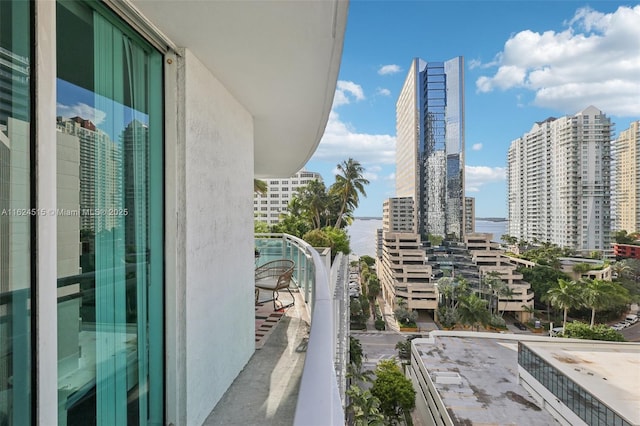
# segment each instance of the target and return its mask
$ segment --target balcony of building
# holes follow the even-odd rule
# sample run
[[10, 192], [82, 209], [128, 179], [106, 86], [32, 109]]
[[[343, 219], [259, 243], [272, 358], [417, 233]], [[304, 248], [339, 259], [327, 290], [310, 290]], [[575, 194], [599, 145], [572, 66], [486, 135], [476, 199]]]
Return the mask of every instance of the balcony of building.
[[344, 397], [348, 351], [348, 258], [339, 253], [331, 265], [330, 249], [318, 251], [302, 240], [287, 234], [257, 234], [255, 243], [258, 252], [256, 267], [273, 260], [286, 259], [294, 261], [292, 285], [293, 298], [284, 290], [279, 297], [275, 312], [271, 301], [261, 302], [272, 295], [264, 292], [260, 294], [256, 308], [256, 351], [205, 421], [204, 425], [343, 425], [345, 421], [344, 412]]

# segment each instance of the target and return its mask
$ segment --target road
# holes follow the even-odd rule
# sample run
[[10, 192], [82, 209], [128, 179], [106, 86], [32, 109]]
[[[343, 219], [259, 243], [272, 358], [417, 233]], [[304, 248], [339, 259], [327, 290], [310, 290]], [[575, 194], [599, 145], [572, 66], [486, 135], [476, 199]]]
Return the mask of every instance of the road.
[[374, 331], [368, 332], [352, 331], [350, 335], [360, 341], [363, 351], [363, 370], [374, 370], [378, 362], [386, 359], [390, 359], [394, 357], [398, 360], [398, 352], [395, 348], [397, 342], [405, 340], [409, 335], [391, 331], [383, 331], [385, 332]]
[[632, 342], [640, 342], [640, 321], [620, 331], [620, 333], [624, 336], [627, 341]]

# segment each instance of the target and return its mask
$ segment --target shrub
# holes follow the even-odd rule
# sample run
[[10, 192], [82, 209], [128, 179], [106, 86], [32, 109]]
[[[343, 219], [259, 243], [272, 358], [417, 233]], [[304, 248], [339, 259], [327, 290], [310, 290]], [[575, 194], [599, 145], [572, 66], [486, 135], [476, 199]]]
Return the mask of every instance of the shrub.
[[502, 317], [494, 315], [489, 319], [488, 325], [495, 328], [505, 329], [506, 327], [506, 323], [505, 321]]
[[386, 324], [384, 320], [380, 319], [376, 319], [375, 322], [375, 326], [376, 330], [381, 330], [379, 331], [385, 330], [386, 326]]
[[442, 327], [446, 328], [450, 328], [454, 326], [458, 321], [457, 314], [455, 310], [448, 307], [442, 307], [438, 308], [438, 321]]
[[418, 312], [408, 310], [405, 306], [399, 306], [394, 310], [394, 314], [399, 324], [403, 326], [415, 327], [415, 324], [418, 318]]
[[566, 324], [563, 337], [572, 338], [592, 340], [623, 342], [627, 340], [618, 332], [603, 324], [597, 324], [592, 328], [587, 324], [576, 321], [575, 320], [574, 322]]

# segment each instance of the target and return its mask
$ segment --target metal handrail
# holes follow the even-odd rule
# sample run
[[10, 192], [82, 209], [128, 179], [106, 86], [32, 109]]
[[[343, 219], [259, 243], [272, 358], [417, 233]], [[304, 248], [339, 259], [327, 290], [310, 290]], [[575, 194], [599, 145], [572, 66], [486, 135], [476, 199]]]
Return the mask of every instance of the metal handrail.
[[338, 385], [338, 380], [334, 366], [335, 344], [335, 335], [336, 329], [334, 323], [333, 299], [330, 289], [329, 273], [326, 268], [319, 253], [311, 246], [303, 240], [288, 234], [256, 234], [256, 238], [272, 238], [281, 236], [285, 242], [291, 242], [306, 255], [310, 257], [314, 265], [315, 275], [311, 300], [307, 300], [307, 305], [310, 312], [311, 327], [294, 420], [294, 426], [322, 426], [345, 425], [345, 417]]

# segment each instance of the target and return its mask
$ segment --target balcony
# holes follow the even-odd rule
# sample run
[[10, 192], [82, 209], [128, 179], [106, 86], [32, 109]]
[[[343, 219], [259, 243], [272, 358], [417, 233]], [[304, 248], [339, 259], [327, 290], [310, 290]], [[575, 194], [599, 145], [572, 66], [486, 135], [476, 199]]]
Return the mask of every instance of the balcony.
[[[348, 355], [348, 257], [338, 254], [330, 268], [330, 253], [328, 249], [320, 253], [301, 239], [285, 234], [257, 234], [255, 242], [256, 247], [261, 253], [255, 264], [260, 265], [272, 260], [285, 258], [295, 261], [293, 279], [297, 291], [294, 291], [295, 305], [287, 309], [260, 349], [256, 350], [250, 360], [206, 420], [205, 425], [253, 424], [290, 425], [345, 425], [344, 396]], [[265, 306], [272, 306], [269, 301]]]

